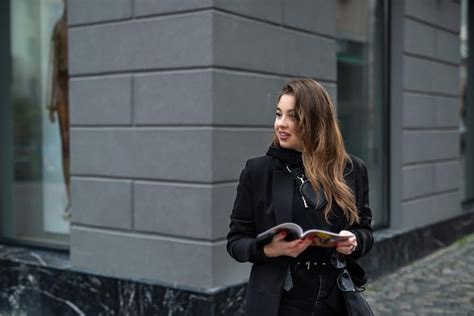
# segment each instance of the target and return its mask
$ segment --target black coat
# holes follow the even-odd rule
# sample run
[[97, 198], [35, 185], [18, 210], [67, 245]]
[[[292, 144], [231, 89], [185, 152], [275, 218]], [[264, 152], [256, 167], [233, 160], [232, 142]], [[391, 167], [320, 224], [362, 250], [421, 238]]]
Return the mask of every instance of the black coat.
[[[284, 162], [270, 156], [264, 156], [248, 160], [245, 167], [241, 173], [231, 218], [230, 229], [227, 238], [227, 250], [232, 257], [240, 262], [249, 262], [253, 264], [247, 289], [246, 302], [246, 315], [278, 315], [280, 300], [284, 281], [291, 258], [287, 256], [268, 258], [264, 255], [263, 248], [255, 243], [256, 235], [278, 224], [292, 221], [292, 209], [294, 189], [294, 177], [286, 170]], [[333, 215], [330, 220], [331, 224], [321, 228], [335, 232], [345, 229], [351, 231], [356, 235], [358, 246], [351, 255], [354, 259], [362, 257], [369, 251], [373, 243], [372, 231], [370, 225], [372, 216], [368, 203], [368, 194], [369, 190], [366, 166], [360, 158], [350, 155], [352, 162], [347, 164], [344, 172], [346, 182], [355, 194], [356, 198], [356, 204], [361, 219], [359, 224], [349, 226], [339, 206], [333, 201]]]

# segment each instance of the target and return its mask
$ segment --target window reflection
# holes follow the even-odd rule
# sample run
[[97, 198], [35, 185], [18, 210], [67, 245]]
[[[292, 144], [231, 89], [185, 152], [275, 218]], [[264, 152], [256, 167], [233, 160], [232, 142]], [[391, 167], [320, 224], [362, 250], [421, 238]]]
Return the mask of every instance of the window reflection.
[[65, 2], [60, 0], [16, 0], [10, 2], [11, 14], [12, 97], [13, 129], [13, 156], [14, 179], [12, 187], [12, 208], [9, 215], [3, 217], [11, 222], [4, 224], [12, 227], [5, 237], [41, 243], [66, 245], [68, 241], [70, 211], [68, 111], [67, 35]]
[[469, 38], [469, 29], [473, 29], [468, 25], [473, 22], [470, 20], [469, 11], [474, 11], [472, 8], [468, 8], [473, 4], [466, 0], [462, 0], [461, 5], [460, 48], [461, 63], [460, 66], [461, 102], [459, 123], [460, 145], [461, 174], [462, 174], [460, 187], [461, 191], [461, 197], [464, 202], [470, 204], [474, 203], [474, 135], [473, 128], [474, 124], [473, 95], [472, 90], [473, 86], [472, 77], [473, 62], [469, 60], [470, 48], [473, 46]]
[[383, 5], [386, 1], [366, 0], [337, 0], [337, 7], [337, 82], [338, 86], [337, 99], [338, 116], [348, 151], [362, 158], [366, 163], [369, 169], [370, 195], [370, 201], [373, 212], [373, 226], [381, 226], [387, 224], [388, 212], [386, 178], [385, 174], [386, 168], [387, 153], [384, 149], [387, 144], [386, 138], [387, 122], [385, 122], [386, 107], [384, 91], [386, 83], [384, 77], [384, 39], [385, 22]]

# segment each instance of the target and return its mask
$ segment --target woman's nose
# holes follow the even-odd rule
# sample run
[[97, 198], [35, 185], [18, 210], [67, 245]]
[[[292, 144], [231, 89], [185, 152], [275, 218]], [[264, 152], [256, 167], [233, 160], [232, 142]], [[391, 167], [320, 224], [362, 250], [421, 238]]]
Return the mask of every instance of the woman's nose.
[[278, 121], [279, 122], [277, 122], [279, 126], [287, 126], [287, 120], [286, 116], [282, 116]]

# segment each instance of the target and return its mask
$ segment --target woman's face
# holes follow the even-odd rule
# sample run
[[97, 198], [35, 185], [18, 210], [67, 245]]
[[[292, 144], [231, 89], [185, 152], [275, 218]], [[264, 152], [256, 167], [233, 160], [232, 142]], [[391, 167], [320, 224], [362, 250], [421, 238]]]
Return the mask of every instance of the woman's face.
[[293, 149], [302, 152], [303, 148], [303, 143], [299, 136], [296, 128], [297, 122], [296, 122], [295, 99], [292, 95], [285, 94], [281, 96], [281, 97], [277, 106], [276, 113], [274, 125], [275, 132], [278, 138], [281, 147], [289, 149]]

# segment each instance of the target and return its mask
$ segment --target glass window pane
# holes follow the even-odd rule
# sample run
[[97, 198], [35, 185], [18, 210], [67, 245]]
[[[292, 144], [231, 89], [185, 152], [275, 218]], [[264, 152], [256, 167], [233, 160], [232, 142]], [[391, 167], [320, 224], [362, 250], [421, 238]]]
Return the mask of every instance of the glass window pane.
[[373, 227], [387, 225], [388, 211], [386, 177], [385, 173], [387, 169], [387, 125], [385, 117], [386, 113], [385, 94], [385, 49], [384, 34], [386, 22], [384, 16], [384, 1], [368, 0], [337, 0], [337, 82], [338, 86], [337, 99], [337, 111], [348, 152], [355, 154], [365, 161], [369, 170], [370, 194], [370, 202], [373, 213]]
[[459, 126], [460, 138], [460, 143], [461, 175], [461, 196], [464, 202], [470, 204], [474, 202], [474, 101], [474, 96], [473, 91], [474, 87], [473, 74], [474, 62], [468, 58], [474, 46], [470, 34], [474, 28], [474, 24], [472, 20], [472, 14], [474, 11], [473, 3], [466, 0], [462, 0], [461, 4], [460, 53], [461, 58], [460, 73], [460, 79], [462, 95]]
[[63, 0], [16, 0], [10, 2], [11, 36], [11, 63], [12, 73], [11, 92], [13, 152], [13, 178], [10, 210], [3, 210], [3, 226], [10, 229], [1, 231], [4, 237], [35, 243], [63, 245], [68, 244], [69, 222], [69, 145], [68, 126], [67, 27]]

